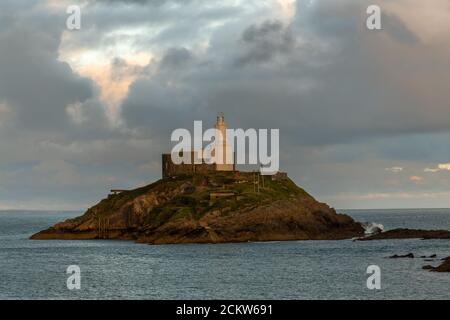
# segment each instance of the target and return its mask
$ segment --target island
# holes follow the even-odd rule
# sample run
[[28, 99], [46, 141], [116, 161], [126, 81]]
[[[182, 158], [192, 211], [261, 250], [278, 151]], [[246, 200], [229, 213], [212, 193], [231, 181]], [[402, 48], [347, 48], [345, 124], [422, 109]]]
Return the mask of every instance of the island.
[[132, 240], [140, 243], [159, 244], [190, 243], [210, 243], [293, 240], [331, 240], [346, 239], [364, 236], [364, 229], [360, 223], [353, 220], [350, 216], [338, 213], [327, 205], [316, 200], [283, 173], [265, 176], [257, 172], [223, 171], [178, 174], [174, 176], [169, 175], [147, 186], [132, 190], [115, 190], [106, 198], [91, 208], [82, 216], [59, 223], [48, 229], [35, 234], [30, 238], [37, 240], [60, 239], [111, 239]]
[[[162, 155], [162, 179], [143, 187], [132, 190], [113, 189], [108, 197], [90, 209], [82, 216], [62, 222], [31, 236], [32, 240], [66, 239], [70, 240], [103, 239], [131, 240], [142, 243], [159, 244], [190, 243], [214, 243], [260, 241], [303, 240], [339, 240], [343, 239], [370, 240], [418, 238], [429, 239], [450, 239], [450, 230], [424, 230], [396, 229], [383, 232], [380, 228], [368, 235], [365, 225], [353, 220], [350, 216], [338, 213], [326, 204], [319, 202], [292, 181], [285, 172], [278, 171], [265, 175], [258, 171], [238, 171], [234, 162], [235, 154], [227, 139], [227, 127], [223, 113], [219, 113], [214, 126], [219, 138], [215, 142], [214, 152], [219, 151], [227, 161], [209, 162], [204, 159], [205, 150], [189, 149]], [[181, 162], [173, 160], [181, 157]]]

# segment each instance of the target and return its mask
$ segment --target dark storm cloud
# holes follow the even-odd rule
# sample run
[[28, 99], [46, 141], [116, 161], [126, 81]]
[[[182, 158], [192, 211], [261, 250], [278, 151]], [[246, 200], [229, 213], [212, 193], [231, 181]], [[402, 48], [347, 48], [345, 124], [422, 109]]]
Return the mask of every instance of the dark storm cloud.
[[[101, 198], [108, 187], [129, 188], [159, 178], [159, 154], [170, 149], [170, 132], [179, 127], [191, 128], [193, 120], [204, 120], [205, 126], [212, 125], [217, 112], [223, 111], [231, 127], [281, 128], [282, 168], [315, 195], [341, 201], [337, 193], [375, 193], [403, 191], [419, 192], [424, 185], [431, 190], [445, 190], [450, 184], [445, 176], [427, 174], [422, 184], [412, 184], [409, 176], [422, 174], [425, 167], [450, 162], [450, 151], [445, 146], [450, 128], [449, 91], [450, 76], [449, 47], [443, 42], [425, 42], [400, 13], [383, 9], [390, 1], [381, 1], [383, 30], [372, 32], [365, 28], [366, 9], [371, 1], [297, 1], [297, 11], [292, 21], [275, 13], [273, 2], [249, 1], [238, 3], [222, 1], [163, 1], [91, 0], [82, 5], [83, 30], [62, 35], [65, 24], [65, 8], [48, 10], [42, 1], [2, 1], [0, 13], [0, 187], [0, 204], [14, 198], [32, 203], [50, 203], [57, 197], [58, 203], [85, 204]], [[111, 83], [121, 82], [132, 75], [135, 79], [121, 105], [119, 123], [113, 126], [108, 120], [105, 107], [99, 99], [100, 89], [93, 80], [81, 76], [60, 58], [73, 52], [100, 51], [107, 56], [118, 48], [131, 56], [135, 53], [145, 53], [152, 57], [148, 65], [135, 65], [124, 57], [110, 55]], [[396, 176], [384, 169], [400, 165], [406, 168]]]
[[[75, 163], [93, 164], [89, 157], [101, 152], [99, 140], [123, 136], [120, 132], [113, 132], [108, 123], [102, 103], [98, 99], [98, 90], [94, 82], [90, 79], [79, 76], [67, 63], [59, 60], [59, 49], [65, 25], [65, 11], [57, 12], [46, 10], [41, 1], [3, 1], [0, 5], [0, 183], [0, 208], [4, 206], [18, 208], [26, 206], [38, 208], [44, 206], [52, 207], [60, 205], [64, 208], [71, 207], [88, 193], [100, 185], [106, 183], [109, 174], [99, 173], [97, 175], [87, 174], [88, 165], [81, 166]], [[90, 156], [83, 153], [90, 148], [94, 149]], [[73, 199], [64, 204], [70, 193]], [[91, 148], [96, 142], [98, 147]], [[70, 106], [74, 112], [70, 114]], [[60, 200], [57, 195], [63, 195]]]
[[81, 104], [87, 120], [95, 120], [95, 126], [102, 127], [100, 105], [90, 102], [96, 95], [94, 83], [90, 79], [81, 77], [75, 73], [67, 63], [58, 61], [58, 54], [64, 23], [64, 17], [40, 11], [32, 7], [22, 8], [18, 6], [15, 15], [8, 15], [9, 19], [8, 26], [0, 30], [0, 43], [5, 44], [0, 46], [0, 100], [12, 107], [9, 125], [29, 131], [73, 131], [73, 123], [65, 108], [72, 104]]
[[[420, 184], [412, 183], [409, 177], [423, 174], [424, 168], [434, 161], [448, 162], [450, 152], [441, 145], [448, 137], [450, 117], [445, 83], [449, 83], [450, 67], [438, 44], [431, 49], [426, 45], [393, 12], [383, 16], [383, 30], [372, 32], [365, 28], [365, 11], [369, 2], [346, 1], [342, 2], [322, 1], [309, 6], [299, 1], [296, 18], [290, 23], [270, 19], [244, 24], [230, 24], [216, 30], [212, 35], [206, 52], [189, 54], [196, 56], [176, 72], [163, 69], [161, 63], [171, 50], [166, 52], [153, 67], [152, 73], [146, 78], [136, 80], [122, 106], [122, 114], [126, 124], [132, 128], [139, 128], [144, 136], [159, 137], [162, 145], [169, 142], [170, 131], [179, 127], [190, 128], [193, 119], [204, 120], [205, 125], [211, 124], [217, 111], [225, 111], [226, 119], [234, 127], [281, 128], [281, 166], [315, 195], [327, 197], [339, 206], [364, 206], [364, 197], [359, 200], [345, 194], [369, 194], [370, 206], [383, 202], [384, 193], [397, 192], [420, 192], [425, 189], [436, 191], [449, 183], [427, 175]], [[401, 163], [408, 168], [396, 176], [384, 169]], [[387, 203], [393, 205], [403, 201], [397, 199]], [[342, 199], [335, 195], [343, 192]]]
[[150, 71], [153, 76], [137, 80], [129, 87], [129, 93], [122, 106], [124, 118], [130, 128], [134, 128], [141, 129], [145, 134], [155, 138], [166, 140], [175, 126], [181, 126], [195, 120], [195, 115], [204, 110], [204, 106], [198, 105], [196, 89], [179, 82], [185, 76], [184, 71], [193, 60], [192, 54], [186, 48], [172, 48], [167, 51], [153, 71]]
[[383, 25], [385, 30], [393, 37], [398, 41], [413, 45], [421, 41], [398, 17], [392, 14], [385, 14], [383, 17]]
[[[128, 41], [133, 42], [133, 47], [145, 50], [151, 48], [155, 51], [163, 50], [173, 46], [186, 46], [192, 43], [195, 39], [202, 38], [207, 39], [208, 31], [212, 24], [221, 23], [246, 14], [244, 10], [235, 4], [219, 0], [210, 0], [206, 2], [199, 0], [139, 1], [103, 1], [89, 1], [83, 11], [83, 27], [85, 31], [75, 37], [67, 44], [68, 48], [77, 48], [86, 46], [93, 47], [100, 47], [108, 45], [118, 44]], [[134, 34], [130, 36], [127, 32], [133, 29], [146, 29], [145, 34]]]
[[295, 39], [290, 29], [285, 27], [280, 21], [267, 21], [259, 25], [252, 25], [243, 32], [241, 39], [243, 48], [246, 52], [240, 57], [236, 61], [237, 66], [243, 66], [254, 63], [258, 64], [270, 61], [278, 55], [288, 55], [292, 53], [295, 47]]
[[[365, 3], [348, 2], [336, 4], [330, 2], [320, 3], [310, 7], [299, 7], [297, 16], [292, 25], [284, 25], [279, 21], [270, 20], [248, 26], [226, 43], [213, 39], [222, 36], [219, 30], [213, 37], [209, 51], [187, 70], [173, 74], [165, 73], [163, 67], [150, 79], [145, 80], [149, 90], [141, 89], [142, 101], [153, 101], [155, 108], [130, 104], [136, 91], [132, 90], [123, 107], [125, 120], [143, 118], [138, 114], [151, 110], [155, 113], [170, 114], [168, 125], [174, 111], [174, 123], [178, 123], [176, 115], [184, 119], [187, 113], [199, 118], [221, 110], [226, 110], [233, 123], [246, 126], [280, 127], [288, 140], [304, 144], [331, 143], [361, 139], [373, 136], [385, 136], [418, 132], [437, 132], [450, 129], [450, 113], [444, 112], [447, 100], [445, 92], [438, 85], [434, 88], [436, 96], [431, 98], [409, 89], [405, 83], [421, 78], [433, 83], [442, 83], [446, 80], [448, 73], [431, 68], [417, 73], [417, 66], [441, 57], [421, 46], [416, 37], [392, 14], [385, 18], [384, 32], [371, 32], [365, 28]], [[184, 105], [171, 101], [178, 96]], [[382, 61], [376, 56], [382, 53], [387, 61]], [[159, 126], [149, 119], [148, 127]], [[175, 85], [161, 85], [164, 81]], [[155, 93], [161, 89], [165, 95]], [[405, 54], [409, 55], [407, 59], [400, 58]], [[386, 66], [389, 59], [393, 65]], [[137, 80], [140, 87], [146, 86]], [[411, 45], [416, 46], [411, 53]]]
[[163, 69], [173, 69], [175, 70], [186, 67], [189, 62], [193, 59], [193, 57], [191, 53], [188, 49], [184, 48], [170, 48], [166, 53], [160, 63], [160, 67]]

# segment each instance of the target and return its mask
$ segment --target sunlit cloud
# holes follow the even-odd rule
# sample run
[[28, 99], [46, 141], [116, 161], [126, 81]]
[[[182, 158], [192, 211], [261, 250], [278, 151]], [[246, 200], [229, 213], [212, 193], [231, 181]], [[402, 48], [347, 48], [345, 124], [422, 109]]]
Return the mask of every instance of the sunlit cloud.
[[291, 21], [295, 15], [296, 13], [296, 0], [276, 0], [276, 4], [283, 20], [287, 21]]
[[[100, 90], [100, 99], [106, 107], [106, 111], [109, 118], [114, 124], [119, 121], [118, 117], [119, 107], [124, 97], [127, 95], [129, 86], [137, 77], [142, 69], [149, 64], [152, 59], [152, 54], [145, 52], [139, 52], [133, 53], [132, 50], [121, 52], [117, 52], [110, 55], [106, 52], [99, 50], [82, 49], [75, 51], [65, 52], [61, 58], [70, 64], [77, 73], [94, 81]], [[127, 66], [121, 70], [120, 77], [115, 76], [115, 72], [113, 64], [114, 59], [121, 59]]]
[[438, 167], [441, 171], [442, 170], [450, 171], [450, 163], [446, 163], [444, 164], [439, 164]]
[[401, 167], [395, 166], [397, 167], [385, 168], [386, 171], [394, 173], [398, 173], [403, 171], [404, 169], [405, 168]]
[[437, 164], [439, 165], [435, 168], [425, 168], [423, 172], [434, 173], [441, 171], [450, 171], [450, 163], [445, 163], [441, 164]]
[[439, 43], [448, 47], [449, 46], [448, 37], [450, 30], [450, 9], [448, 0], [435, 0], [431, 3], [426, 1], [418, 0], [398, 0], [396, 1], [383, 1], [382, 5], [382, 9], [389, 13], [395, 13], [404, 22], [406, 26], [418, 36], [422, 42], [429, 44], [434, 43]]
[[414, 183], [418, 183], [422, 181], [423, 179], [422, 177], [418, 176], [411, 176], [409, 179], [410, 181]]
[[5, 105], [7, 104], [1, 103], [0, 104], [0, 115], [3, 115], [7, 113], [8, 111], [9, 113], [9, 108]]
[[1, 125], [7, 121], [7, 118], [10, 113], [10, 109], [8, 108], [6, 104], [2, 103], [0, 103], [0, 125]]

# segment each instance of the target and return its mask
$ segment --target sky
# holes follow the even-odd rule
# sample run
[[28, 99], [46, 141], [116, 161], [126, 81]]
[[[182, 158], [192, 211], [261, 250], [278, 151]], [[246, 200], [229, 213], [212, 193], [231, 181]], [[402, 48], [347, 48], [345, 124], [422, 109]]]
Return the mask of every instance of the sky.
[[[2, 0], [0, 4], [0, 209], [84, 210], [106, 196], [110, 189], [125, 189], [146, 185], [161, 177], [161, 153], [171, 150], [170, 133], [177, 128], [192, 128], [194, 119], [212, 125], [218, 112], [224, 112], [228, 126], [235, 128], [276, 128], [280, 130], [280, 166], [293, 180], [319, 200], [337, 208], [409, 208], [450, 207], [450, 2], [446, 0], [340, 0], [135, 0]], [[372, 4], [381, 7], [382, 30], [366, 29], [367, 7]], [[81, 30], [68, 30], [66, 7], [75, 4], [81, 7]]]

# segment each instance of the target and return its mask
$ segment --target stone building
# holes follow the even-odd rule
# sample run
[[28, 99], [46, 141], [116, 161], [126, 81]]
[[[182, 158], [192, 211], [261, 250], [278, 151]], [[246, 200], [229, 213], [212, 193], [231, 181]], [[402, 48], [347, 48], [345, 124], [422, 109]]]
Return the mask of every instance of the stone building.
[[195, 164], [194, 162], [195, 156], [195, 152], [191, 150], [190, 155], [190, 159], [191, 159], [190, 163], [186, 163], [176, 164], [172, 162], [171, 154], [162, 154], [162, 177], [165, 178], [182, 174], [189, 174], [198, 172], [207, 172], [216, 171], [216, 164], [208, 164], [203, 162], [200, 164]]
[[283, 172], [279, 171], [274, 174], [272, 175], [271, 176], [272, 181], [278, 181], [287, 180], [288, 178], [288, 176], [286, 172]]
[[[171, 154], [162, 154], [162, 177], [165, 178], [182, 174], [189, 174], [201, 172], [224, 171], [235, 171], [235, 167], [233, 151], [227, 142], [226, 133], [227, 126], [225, 122], [223, 113], [220, 113], [214, 126], [214, 128], [220, 132], [220, 138], [217, 140], [214, 148], [216, 151], [219, 147], [222, 151], [223, 157], [223, 161], [217, 161], [220, 163], [206, 164], [202, 158], [202, 163], [196, 164], [194, 160], [200, 158], [196, 151], [190, 151], [190, 162], [188, 163], [175, 164], [172, 160]], [[232, 164], [226, 163], [226, 162], [227, 157], [232, 160]], [[214, 155], [214, 149], [211, 153]], [[180, 157], [184, 156], [180, 153]]]

